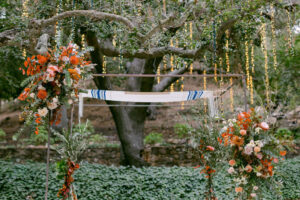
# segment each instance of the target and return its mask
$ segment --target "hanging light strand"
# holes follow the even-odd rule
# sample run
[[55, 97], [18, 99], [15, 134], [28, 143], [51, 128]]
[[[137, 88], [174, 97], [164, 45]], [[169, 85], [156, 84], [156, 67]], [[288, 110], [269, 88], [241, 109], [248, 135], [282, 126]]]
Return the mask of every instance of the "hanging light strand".
[[277, 58], [276, 53], [277, 55], [276, 48], [276, 40], [275, 42], [276, 37], [275, 28], [275, 10], [273, 4], [273, 2], [270, 7], [271, 11], [271, 24], [272, 40], [273, 60], [273, 64], [275, 71], [277, 68]]
[[290, 23], [291, 25], [291, 20], [290, 13], [287, 9], [286, 11], [288, 19], [287, 25], [288, 39], [288, 48], [290, 51], [293, 56], [292, 40], [292, 34], [291, 27]]
[[[171, 72], [175, 71], [174, 70], [174, 58], [172, 54], [170, 57]], [[174, 92], [174, 83], [172, 83], [170, 87], [170, 91], [173, 92]], [[173, 39], [171, 39], [170, 44], [171, 47], [175, 46], [173, 44]]]
[[250, 79], [249, 64], [249, 47], [247, 39], [245, 42], [245, 50], [246, 64], [245, 62], [246, 68], [247, 84], [247, 89], [250, 90]]
[[254, 75], [255, 72], [255, 65], [254, 52], [254, 48], [253, 41], [252, 39], [250, 43], [251, 49], [251, 70]]
[[266, 94], [267, 106], [268, 110], [270, 108], [270, 104], [269, 89], [269, 83], [268, 66], [268, 56], [267, 47], [266, 30], [266, 25], [264, 22], [262, 25], [261, 34], [262, 40], [261, 47], [264, 55], [264, 59], [265, 63], [264, 62], [265, 76], [265, 80]]
[[[229, 73], [230, 71], [230, 67], [229, 52], [229, 30], [227, 29], [225, 33], [226, 33], [226, 44], [225, 42], [226, 48], [225, 56], [226, 60], [226, 73]], [[231, 86], [230, 91], [230, 106], [232, 113], [234, 110], [234, 106], [233, 108], [234, 102], [233, 93], [233, 89]], [[233, 84], [233, 80], [231, 76], [230, 81], [230, 85], [232, 85]]]
[[[191, 22], [189, 23], [190, 33], [190, 39], [192, 43], [193, 40], [193, 23]], [[190, 71], [189, 71], [191, 75], [193, 72], [193, 61], [190, 65]]]
[[214, 78], [216, 82], [218, 81], [217, 78], [217, 65], [216, 56], [217, 58], [216, 53], [216, 44], [217, 46], [216, 41], [216, 34], [215, 19], [213, 22], [213, 50], [214, 48], [213, 56], [214, 72], [214, 76], [215, 74]]

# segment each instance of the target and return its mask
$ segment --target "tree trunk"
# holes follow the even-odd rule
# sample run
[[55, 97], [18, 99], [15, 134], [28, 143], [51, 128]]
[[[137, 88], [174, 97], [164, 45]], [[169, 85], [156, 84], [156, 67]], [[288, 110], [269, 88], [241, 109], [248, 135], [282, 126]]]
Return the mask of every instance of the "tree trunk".
[[[107, 105], [120, 104], [125, 105], [121, 107], [110, 107], [121, 144], [121, 165], [133, 165], [139, 167], [147, 164], [142, 157], [142, 153], [144, 146], [143, 142], [144, 136], [144, 128], [147, 112], [147, 107], [126, 107], [126, 105], [137, 105], [140, 103], [128, 103], [107, 101]], [[147, 59], [140, 59], [136, 58], [126, 64], [127, 72], [131, 74], [153, 74], [163, 58]], [[93, 46], [94, 48], [90, 55], [93, 63], [98, 64], [95, 68], [97, 73], [102, 73], [103, 55], [100, 50], [100, 45], [94, 32], [88, 31], [87, 34], [87, 42], [89, 46]], [[154, 78], [129, 77], [126, 86], [126, 91], [139, 91], [148, 92], [153, 90]], [[98, 88], [108, 90], [112, 88], [108, 78], [101, 77], [97, 77], [93, 80]]]

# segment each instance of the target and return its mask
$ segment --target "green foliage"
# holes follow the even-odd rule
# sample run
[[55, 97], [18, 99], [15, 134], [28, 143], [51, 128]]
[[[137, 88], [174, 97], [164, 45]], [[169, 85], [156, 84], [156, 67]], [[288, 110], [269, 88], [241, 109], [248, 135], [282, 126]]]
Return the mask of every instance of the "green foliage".
[[6, 140], [5, 139], [6, 135], [5, 131], [0, 128], [0, 141]]
[[147, 135], [144, 139], [144, 143], [147, 144], [156, 144], [161, 143], [165, 140], [163, 140], [163, 135], [160, 133], [155, 132], [151, 132], [151, 133]]
[[[205, 187], [207, 179], [199, 171], [192, 168], [180, 167], [155, 167], [141, 168], [119, 167], [110, 167], [97, 164], [82, 163], [80, 168], [74, 175], [76, 191], [80, 200], [96, 200], [100, 199], [115, 200], [137, 200], [141, 199], [146, 200], [167, 200], [171, 199], [178, 200], [204, 200]], [[40, 200], [44, 199], [45, 170], [45, 164], [37, 163], [18, 164], [0, 161], [0, 193], [1, 199], [5, 200], [26, 199], [27, 196], [31, 196], [36, 200]], [[261, 187], [263, 199], [300, 199], [300, 174], [298, 173], [300, 165], [300, 159], [297, 157], [280, 163], [275, 173], [274, 177], [278, 185], [283, 185], [279, 192], [275, 187], [271, 187], [264, 185], [257, 185]], [[214, 191], [218, 199], [234, 199], [237, 197], [233, 189], [235, 186], [232, 180], [226, 171], [226, 167], [223, 167], [216, 175], [213, 182], [214, 186]], [[58, 189], [62, 184], [62, 180], [57, 178], [55, 172], [55, 166], [51, 165], [50, 169], [49, 190], [49, 199], [57, 199], [56, 194]]]
[[99, 144], [107, 142], [107, 139], [100, 133], [101, 134], [96, 134], [92, 135], [89, 137], [89, 141], [95, 143], [99, 143]]
[[174, 130], [175, 134], [180, 138], [181, 138], [181, 139], [186, 137], [187, 135], [188, 137], [189, 132], [191, 129], [191, 127], [187, 124], [181, 124], [177, 123], [176, 125], [175, 123]]
[[21, 53], [19, 49], [12, 47], [5, 47], [0, 49], [0, 99], [7, 99], [14, 98], [18, 96], [22, 89], [23, 88], [19, 86], [21, 82], [24, 78], [22, 74], [19, 70], [19, 68], [22, 64], [23, 62], [23, 58], [21, 57]]
[[276, 131], [275, 136], [276, 138], [281, 139], [289, 139], [293, 138], [293, 132], [292, 132], [288, 129], [284, 128], [280, 128]]
[[89, 132], [93, 130], [90, 125], [89, 121], [88, 121], [84, 124], [79, 124], [75, 126], [72, 132], [64, 130], [62, 134], [56, 131], [52, 130], [53, 131], [55, 136], [57, 136], [59, 141], [61, 142], [55, 149], [60, 155], [62, 160], [70, 159], [71, 161], [76, 162], [78, 161], [78, 158], [83, 152], [86, 148], [88, 143], [88, 138], [91, 133], [92, 132]]
[[[38, 127], [39, 130], [39, 134], [30, 133], [32, 134], [30, 134], [30, 138], [26, 139], [26, 142], [29, 144], [38, 145], [42, 145], [46, 143], [48, 138], [48, 131], [46, 126], [44, 125], [42, 125]], [[52, 140], [53, 143], [53, 138], [51, 138]]]

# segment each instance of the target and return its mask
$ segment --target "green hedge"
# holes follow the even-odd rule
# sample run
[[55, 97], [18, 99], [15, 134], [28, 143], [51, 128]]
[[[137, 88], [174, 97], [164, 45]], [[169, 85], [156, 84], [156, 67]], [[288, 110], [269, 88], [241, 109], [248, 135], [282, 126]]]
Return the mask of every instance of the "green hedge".
[[[199, 199], [204, 199], [206, 180], [203, 175], [199, 174], [199, 170], [183, 167], [158, 167], [140, 168], [118, 167], [111, 167], [95, 164], [82, 163], [81, 167], [75, 174], [75, 186], [80, 200], [98, 200], [102, 199], [113, 200], [154, 200]], [[45, 177], [45, 164], [38, 163], [18, 164], [8, 162], [0, 161], [0, 200], [24, 200], [28, 196], [32, 196], [34, 200], [44, 199]], [[300, 165], [300, 157], [287, 160], [287, 162], [281, 163], [277, 169], [275, 176], [275, 180], [282, 183], [282, 187], [279, 192], [274, 188], [263, 186], [263, 199], [296, 199], [300, 198], [300, 175], [299, 171]], [[214, 183], [215, 187], [215, 192], [219, 199], [234, 199], [235, 195], [232, 189], [234, 188], [233, 181], [229, 178], [225, 168], [216, 175]], [[54, 171], [54, 166], [51, 166], [49, 189], [49, 199], [57, 199], [56, 195], [58, 188], [62, 185], [62, 181], [56, 179], [56, 175]]]

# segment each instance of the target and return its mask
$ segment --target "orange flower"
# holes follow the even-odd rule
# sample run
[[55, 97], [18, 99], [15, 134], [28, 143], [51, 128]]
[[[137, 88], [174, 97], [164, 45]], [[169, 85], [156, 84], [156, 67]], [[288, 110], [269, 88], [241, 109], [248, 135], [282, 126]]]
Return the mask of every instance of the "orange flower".
[[280, 155], [283, 156], [285, 156], [287, 152], [285, 151], [280, 151]]
[[242, 192], [243, 190], [243, 188], [241, 187], [236, 187], [235, 190], [236, 193]]
[[244, 144], [244, 139], [234, 135], [231, 140], [231, 143], [234, 145], [240, 146]]
[[234, 160], [230, 160], [229, 163], [229, 165], [234, 166], [236, 163], [236, 161]]
[[70, 73], [72, 78], [77, 81], [79, 80], [81, 76], [80, 77], [80, 73], [79, 75], [76, 69], [68, 69], [69, 73]]
[[249, 173], [253, 170], [252, 169], [251, 165], [248, 164], [245, 168], [245, 171]]
[[38, 135], [39, 131], [37, 126], [36, 129], [35, 134]]
[[47, 97], [47, 93], [46, 90], [39, 90], [37, 96], [38, 98], [42, 100], [46, 98]]
[[27, 97], [30, 91], [30, 88], [25, 88], [23, 92], [22, 92], [18, 98], [19, 100], [24, 101]]
[[210, 146], [208, 146], [207, 145], [206, 150], [210, 151], [214, 151], [214, 147]]
[[37, 55], [38, 62], [42, 65], [43, 65], [47, 62], [47, 58], [46, 57], [41, 55]]
[[243, 136], [247, 135], [246, 134], [246, 130], [240, 130], [240, 134]]
[[75, 56], [71, 56], [70, 59], [70, 63], [74, 65], [78, 65], [79, 63], [79, 58]]

